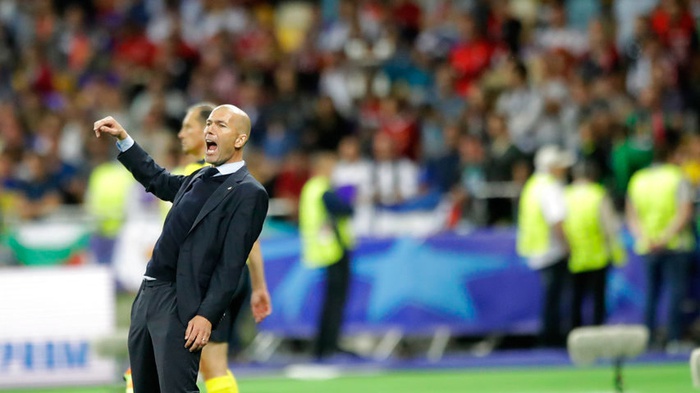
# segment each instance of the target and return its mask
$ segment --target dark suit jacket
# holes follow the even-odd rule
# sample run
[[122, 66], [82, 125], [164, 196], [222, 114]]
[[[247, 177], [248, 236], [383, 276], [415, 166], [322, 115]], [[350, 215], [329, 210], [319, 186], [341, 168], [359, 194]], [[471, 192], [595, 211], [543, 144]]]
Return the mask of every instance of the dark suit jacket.
[[[268, 195], [258, 181], [243, 167], [231, 175], [215, 191], [205, 203], [180, 247], [176, 273], [176, 287], [178, 315], [185, 327], [196, 314], [205, 317], [216, 327], [232, 299], [250, 251], [261, 231], [268, 207]], [[147, 190], [161, 199], [177, 204], [190, 183], [201, 173], [198, 171], [188, 176], [172, 175], [157, 164], [137, 143], [121, 154], [117, 158]]]

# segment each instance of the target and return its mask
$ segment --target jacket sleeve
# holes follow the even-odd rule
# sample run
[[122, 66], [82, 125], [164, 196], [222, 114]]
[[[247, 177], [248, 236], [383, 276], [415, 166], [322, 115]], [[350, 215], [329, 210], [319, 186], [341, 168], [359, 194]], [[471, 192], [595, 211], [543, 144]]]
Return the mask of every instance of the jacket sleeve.
[[144, 186], [146, 190], [163, 200], [172, 202], [181, 186], [186, 180], [186, 176], [173, 175], [163, 168], [158, 165], [136, 142], [132, 147], [125, 151], [120, 153], [117, 158], [132, 174], [136, 180]]
[[215, 329], [233, 298], [242, 271], [254, 242], [256, 241], [262, 229], [268, 208], [268, 194], [261, 188], [256, 188], [248, 195], [244, 196], [232, 216], [227, 231], [223, 251], [219, 262], [212, 275], [209, 288], [196, 314], [204, 317], [211, 322]]

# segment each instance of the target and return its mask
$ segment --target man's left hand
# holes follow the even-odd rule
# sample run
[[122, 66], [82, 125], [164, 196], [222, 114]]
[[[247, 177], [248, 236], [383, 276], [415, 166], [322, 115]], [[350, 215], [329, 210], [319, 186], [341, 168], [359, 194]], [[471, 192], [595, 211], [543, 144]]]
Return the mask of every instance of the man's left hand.
[[265, 289], [260, 289], [258, 290], [253, 290], [251, 294], [251, 307], [252, 313], [256, 323], [262, 322], [265, 318], [271, 314], [272, 310], [271, 302], [269, 292]]
[[197, 315], [189, 321], [185, 334], [185, 348], [188, 348], [190, 352], [200, 351], [208, 342], [211, 335], [212, 323], [202, 316]]

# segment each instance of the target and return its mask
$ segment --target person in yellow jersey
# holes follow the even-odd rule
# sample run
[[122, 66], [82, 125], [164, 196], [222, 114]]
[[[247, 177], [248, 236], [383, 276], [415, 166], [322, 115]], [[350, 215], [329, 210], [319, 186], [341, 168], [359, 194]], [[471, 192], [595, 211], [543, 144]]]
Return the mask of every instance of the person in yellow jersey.
[[656, 314], [663, 287], [669, 290], [668, 319], [666, 326], [666, 350], [671, 353], [693, 348], [683, 341], [682, 304], [688, 292], [691, 263], [691, 252], [694, 248], [694, 238], [691, 228], [691, 221], [693, 213], [692, 198], [692, 190], [682, 170], [675, 162], [675, 150], [673, 145], [655, 147], [654, 165], [634, 173], [629, 183], [626, 207], [626, 214], [629, 227], [635, 239], [635, 252], [644, 257], [646, 265], [647, 298], [645, 308], [645, 323], [651, 334], [651, 344], [659, 344]]
[[564, 183], [568, 169], [575, 161], [574, 155], [554, 145], [540, 147], [535, 156], [535, 173], [527, 180], [522, 191], [519, 204], [517, 242], [517, 253], [526, 259], [528, 266], [539, 273], [543, 287], [543, 294], [540, 317], [539, 346], [560, 346], [564, 344], [560, 318], [561, 300], [568, 274], [567, 264], [568, 246], [563, 229], [563, 225], [567, 212], [564, 193]]
[[350, 259], [354, 243], [349, 219], [353, 213], [352, 205], [331, 188], [331, 178], [336, 161], [335, 154], [327, 152], [318, 152], [312, 158], [312, 176], [304, 185], [300, 196], [299, 215], [299, 224], [302, 247], [302, 260], [306, 267], [325, 269], [326, 286], [322, 295], [323, 301], [313, 352], [314, 360], [321, 361], [338, 352], [347, 352], [340, 349], [338, 343], [343, 321], [343, 317], [350, 281]]
[[604, 187], [596, 182], [598, 175], [597, 168], [593, 162], [584, 161], [573, 167], [574, 182], [565, 189], [567, 212], [563, 227], [570, 249], [568, 268], [572, 275], [572, 328], [583, 326], [583, 302], [586, 295], [590, 294], [593, 301], [593, 325], [603, 325], [606, 315], [605, 303], [606, 295], [606, 283], [610, 262], [620, 265], [626, 261], [626, 253], [619, 236], [620, 224], [610, 199]]
[[[239, 393], [235, 377], [228, 368], [229, 340], [232, 334], [234, 322], [250, 290], [250, 301], [252, 313], [256, 322], [260, 322], [271, 313], [272, 308], [269, 294], [266, 283], [261, 248], [257, 240], [250, 251], [247, 267], [241, 276], [237, 290], [232, 302], [219, 325], [212, 333], [209, 339], [209, 343], [203, 348], [200, 361], [200, 370], [208, 393]], [[216, 105], [206, 103], [199, 103], [190, 107], [187, 112], [178, 135], [181, 143], [184, 161], [180, 167], [174, 169], [172, 173], [188, 175], [207, 165], [203, 158], [206, 145], [203, 131], [207, 119]], [[124, 374], [127, 385], [126, 393], [133, 393], [133, 384], [131, 380], [131, 369]], [[163, 202], [164, 208], [169, 208], [171, 203]]]

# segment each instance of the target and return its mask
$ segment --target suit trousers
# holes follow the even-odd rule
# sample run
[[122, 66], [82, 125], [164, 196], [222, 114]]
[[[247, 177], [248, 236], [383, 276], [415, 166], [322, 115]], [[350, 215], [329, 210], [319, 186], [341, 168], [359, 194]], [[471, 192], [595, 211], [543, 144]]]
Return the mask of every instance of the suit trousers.
[[326, 272], [326, 283], [324, 299], [319, 322], [317, 335], [314, 347], [314, 355], [318, 360], [329, 355], [338, 350], [338, 343], [341, 329], [343, 322], [344, 312], [350, 281], [350, 257], [348, 252], [345, 252], [339, 261], [325, 268]]
[[128, 339], [129, 356], [135, 393], [186, 393], [199, 392], [196, 382], [198, 373], [201, 351], [191, 352], [185, 347], [185, 334], [186, 328], [178, 318], [176, 288], [173, 282], [155, 281], [144, 281], [134, 302], [131, 312], [131, 322]]

